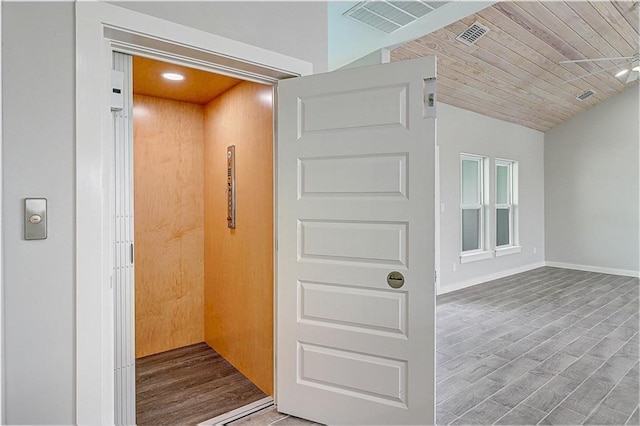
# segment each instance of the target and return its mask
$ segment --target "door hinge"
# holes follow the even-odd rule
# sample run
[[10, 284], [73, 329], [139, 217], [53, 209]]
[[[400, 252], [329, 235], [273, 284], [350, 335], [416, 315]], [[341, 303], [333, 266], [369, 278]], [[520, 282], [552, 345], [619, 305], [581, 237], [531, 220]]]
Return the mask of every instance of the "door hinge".
[[130, 243], [130, 259], [131, 265], [134, 265], [134, 247], [133, 243]]
[[434, 270], [434, 283], [438, 284], [437, 283], [437, 270]]
[[436, 78], [428, 78], [424, 79], [423, 94], [423, 114], [425, 118], [436, 117]]

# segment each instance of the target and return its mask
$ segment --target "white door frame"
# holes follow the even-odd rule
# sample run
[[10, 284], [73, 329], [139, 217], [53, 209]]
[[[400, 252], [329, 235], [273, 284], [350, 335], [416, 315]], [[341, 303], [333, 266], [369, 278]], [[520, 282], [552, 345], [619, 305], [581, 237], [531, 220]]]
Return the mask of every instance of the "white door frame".
[[112, 5], [98, 2], [77, 2], [76, 8], [76, 315], [76, 424], [113, 424], [114, 402], [113, 366], [114, 362], [113, 299], [111, 284], [111, 182], [113, 165], [111, 156], [113, 140], [109, 99], [111, 56], [113, 50], [141, 55], [261, 82], [274, 84], [282, 77], [312, 74], [312, 65], [304, 61]]
[[[2, 131], [0, 131], [0, 424], [5, 424], [5, 388], [4, 373], [5, 369], [4, 332], [4, 256], [3, 252], [4, 248], [3, 225], [3, 217], [2, 198], [3, 194], [2, 190], [3, 186], [2, 157], [3, 146]], [[2, 129], [2, 8], [0, 4], [0, 129]]]

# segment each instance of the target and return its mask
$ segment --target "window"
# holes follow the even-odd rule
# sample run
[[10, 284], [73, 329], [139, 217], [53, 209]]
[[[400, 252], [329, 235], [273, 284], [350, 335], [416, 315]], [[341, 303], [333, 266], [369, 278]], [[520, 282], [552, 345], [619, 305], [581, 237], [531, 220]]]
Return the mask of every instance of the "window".
[[479, 156], [464, 154], [461, 155], [461, 249], [462, 255], [483, 252], [485, 248], [484, 239], [484, 158]]
[[516, 218], [517, 212], [517, 163], [511, 160], [495, 159], [495, 219], [496, 255], [508, 254], [520, 251], [517, 245], [517, 222]]
[[[518, 232], [518, 161], [496, 158], [494, 162], [486, 157], [470, 154], [460, 154], [460, 228], [461, 232], [460, 243], [461, 250], [460, 257], [460, 263], [466, 263], [486, 259], [496, 256], [503, 256], [520, 252]], [[491, 161], [495, 166], [494, 180], [490, 185], [489, 173]]]
[[495, 160], [496, 170], [496, 200], [495, 204], [496, 212], [496, 247], [507, 246], [512, 245], [512, 163], [504, 160]]

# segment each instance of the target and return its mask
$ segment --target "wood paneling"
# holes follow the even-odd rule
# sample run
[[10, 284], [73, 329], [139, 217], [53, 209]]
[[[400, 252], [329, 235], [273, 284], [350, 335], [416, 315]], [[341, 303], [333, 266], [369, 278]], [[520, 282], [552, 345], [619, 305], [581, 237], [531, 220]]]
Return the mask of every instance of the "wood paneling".
[[203, 214], [203, 106], [139, 95], [134, 95], [134, 170], [135, 214], [136, 358], [203, 341], [204, 337], [203, 312], [204, 237]]
[[[144, 95], [193, 103], [203, 105], [242, 81], [234, 78], [168, 63], [142, 57], [134, 56], [133, 61], [134, 72], [133, 79], [134, 93]], [[164, 79], [160, 74], [170, 72], [182, 74], [186, 79], [180, 81], [172, 81]]]
[[[204, 152], [205, 194], [205, 341], [267, 394], [273, 394], [273, 142], [273, 112], [271, 98], [272, 88], [244, 81], [205, 106], [205, 147]], [[226, 147], [230, 145], [236, 145], [237, 215], [237, 227], [234, 231], [226, 226]]]
[[[431, 55], [438, 55], [438, 99], [445, 103], [538, 130], [546, 131], [629, 87], [637, 87], [637, 82], [625, 84], [627, 76], [616, 78], [613, 74], [629, 65], [630, 61], [608, 61], [573, 64], [559, 64], [560, 61], [637, 55], [639, 51], [638, 10], [632, 10], [633, 2], [579, 2], [532, 1], [528, 2], [500, 2], [434, 32], [392, 50], [392, 61]], [[454, 39], [476, 20], [491, 30], [470, 47]], [[563, 81], [612, 66], [612, 70], [567, 83]], [[596, 91], [596, 95], [582, 102], [574, 98], [588, 90]]]
[[138, 359], [136, 363], [136, 424], [141, 425], [184, 425], [200, 423], [267, 396], [218, 354], [204, 343], [186, 347]]

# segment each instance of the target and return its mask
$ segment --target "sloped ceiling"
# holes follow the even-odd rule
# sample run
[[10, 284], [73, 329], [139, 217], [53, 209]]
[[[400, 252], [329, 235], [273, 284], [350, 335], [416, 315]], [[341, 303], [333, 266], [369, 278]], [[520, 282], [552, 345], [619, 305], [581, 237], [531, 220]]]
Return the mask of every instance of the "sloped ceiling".
[[[542, 2], [500, 2], [436, 31], [392, 49], [391, 56], [393, 61], [431, 55], [438, 56], [438, 99], [445, 103], [541, 131], [546, 131], [624, 90], [638, 87], [638, 80], [626, 84], [627, 75], [617, 78], [613, 75], [630, 64], [629, 60], [613, 60], [567, 64], [558, 64], [562, 61], [638, 55], [639, 49], [639, 24], [640, 12], [632, 2], [600, 1], [572, 1], [566, 2], [546, 1]], [[489, 32], [472, 45], [468, 46], [456, 40], [457, 36], [476, 21], [489, 28]], [[575, 98], [589, 89], [596, 94], [582, 102]], [[606, 69], [612, 69], [566, 83], [576, 77]]]

